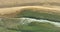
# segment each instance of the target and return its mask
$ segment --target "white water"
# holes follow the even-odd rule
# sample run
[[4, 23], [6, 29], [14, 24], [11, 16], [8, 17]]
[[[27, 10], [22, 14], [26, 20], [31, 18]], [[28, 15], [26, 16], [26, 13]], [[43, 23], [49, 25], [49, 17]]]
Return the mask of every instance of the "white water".
[[[34, 21], [34, 22], [38, 21], [36, 22], [45, 22], [50, 23], [56, 26], [56, 27], [60, 27], [60, 22], [49, 21], [47, 20], [39, 19], [41, 20], [29, 18], [17, 18], [20, 19], [20, 23], [23, 24], [30, 23]], [[0, 18], [0, 22], [2, 19], [3, 18]], [[15, 19], [15, 18], [14, 17], [14, 19]]]
[[[27, 23], [31, 23], [33, 21], [41, 22], [45, 22], [50, 23], [56, 26], [56, 27], [60, 27], [60, 22], [55, 22], [46, 20], [40, 19], [40, 20], [29, 18], [19, 18], [22, 20], [20, 21], [24, 23], [23, 24]], [[26, 23], [26, 21], [27, 21], [27, 22]]]

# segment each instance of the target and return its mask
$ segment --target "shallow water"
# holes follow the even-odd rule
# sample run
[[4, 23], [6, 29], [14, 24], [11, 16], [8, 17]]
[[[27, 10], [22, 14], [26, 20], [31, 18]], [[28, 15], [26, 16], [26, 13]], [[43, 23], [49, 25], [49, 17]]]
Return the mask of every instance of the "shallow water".
[[2, 31], [2, 30], [6, 32], [7, 31], [8, 32], [12, 31], [11, 32], [15, 31], [13, 32], [19, 32], [17, 31], [22, 32], [58, 32], [56, 31], [60, 32], [60, 24], [59, 26], [60, 23], [52, 21], [40, 19], [41, 20], [29, 18], [0, 18], [0, 32]]

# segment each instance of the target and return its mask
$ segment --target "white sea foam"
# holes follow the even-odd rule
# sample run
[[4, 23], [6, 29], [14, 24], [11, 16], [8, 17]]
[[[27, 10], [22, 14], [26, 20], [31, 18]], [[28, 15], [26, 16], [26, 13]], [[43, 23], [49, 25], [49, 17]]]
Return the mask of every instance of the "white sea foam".
[[[50, 23], [56, 26], [56, 27], [60, 27], [60, 22], [55, 22], [46, 20], [40, 19], [40, 20], [29, 18], [19, 18], [23, 20], [20, 21], [24, 23], [22, 24], [27, 23], [31, 23], [33, 21], [41, 22], [45, 22]], [[25, 21], [24, 22], [24, 20], [25, 20]], [[27, 22], [26, 23], [26, 21], [27, 21]]]
[[[56, 27], [60, 27], [60, 22], [56, 22], [47, 20], [39, 19], [41, 20], [29, 18], [17, 18], [20, 19], [20, 23], [23, 24], [30, 23], [34, 21], [34, 22], [38, 21], [36, 22], [45, 22], [50, 23], [56, 26]], [[0, 18], [0, 21], [2, 21], [2, 18]]]

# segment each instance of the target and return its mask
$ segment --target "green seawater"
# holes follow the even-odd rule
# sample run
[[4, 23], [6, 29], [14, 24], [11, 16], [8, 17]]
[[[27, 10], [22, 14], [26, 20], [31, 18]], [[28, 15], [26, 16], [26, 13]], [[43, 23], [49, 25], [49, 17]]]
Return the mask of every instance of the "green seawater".
[[[57, 27], [52, 24], [45, 22], [41, 22], [33, 21], [30, 23], [23, 24], [19, 23], [21, 22], [21, 19], [13, 19], [7, 18], [9, 19], [5, 18], [7, 19], [2, 19], [0, 22], [0, 32], [60, 32], [60, 27]], [[27, 21], [26, 20], [26, 22], [27, 22]]]

